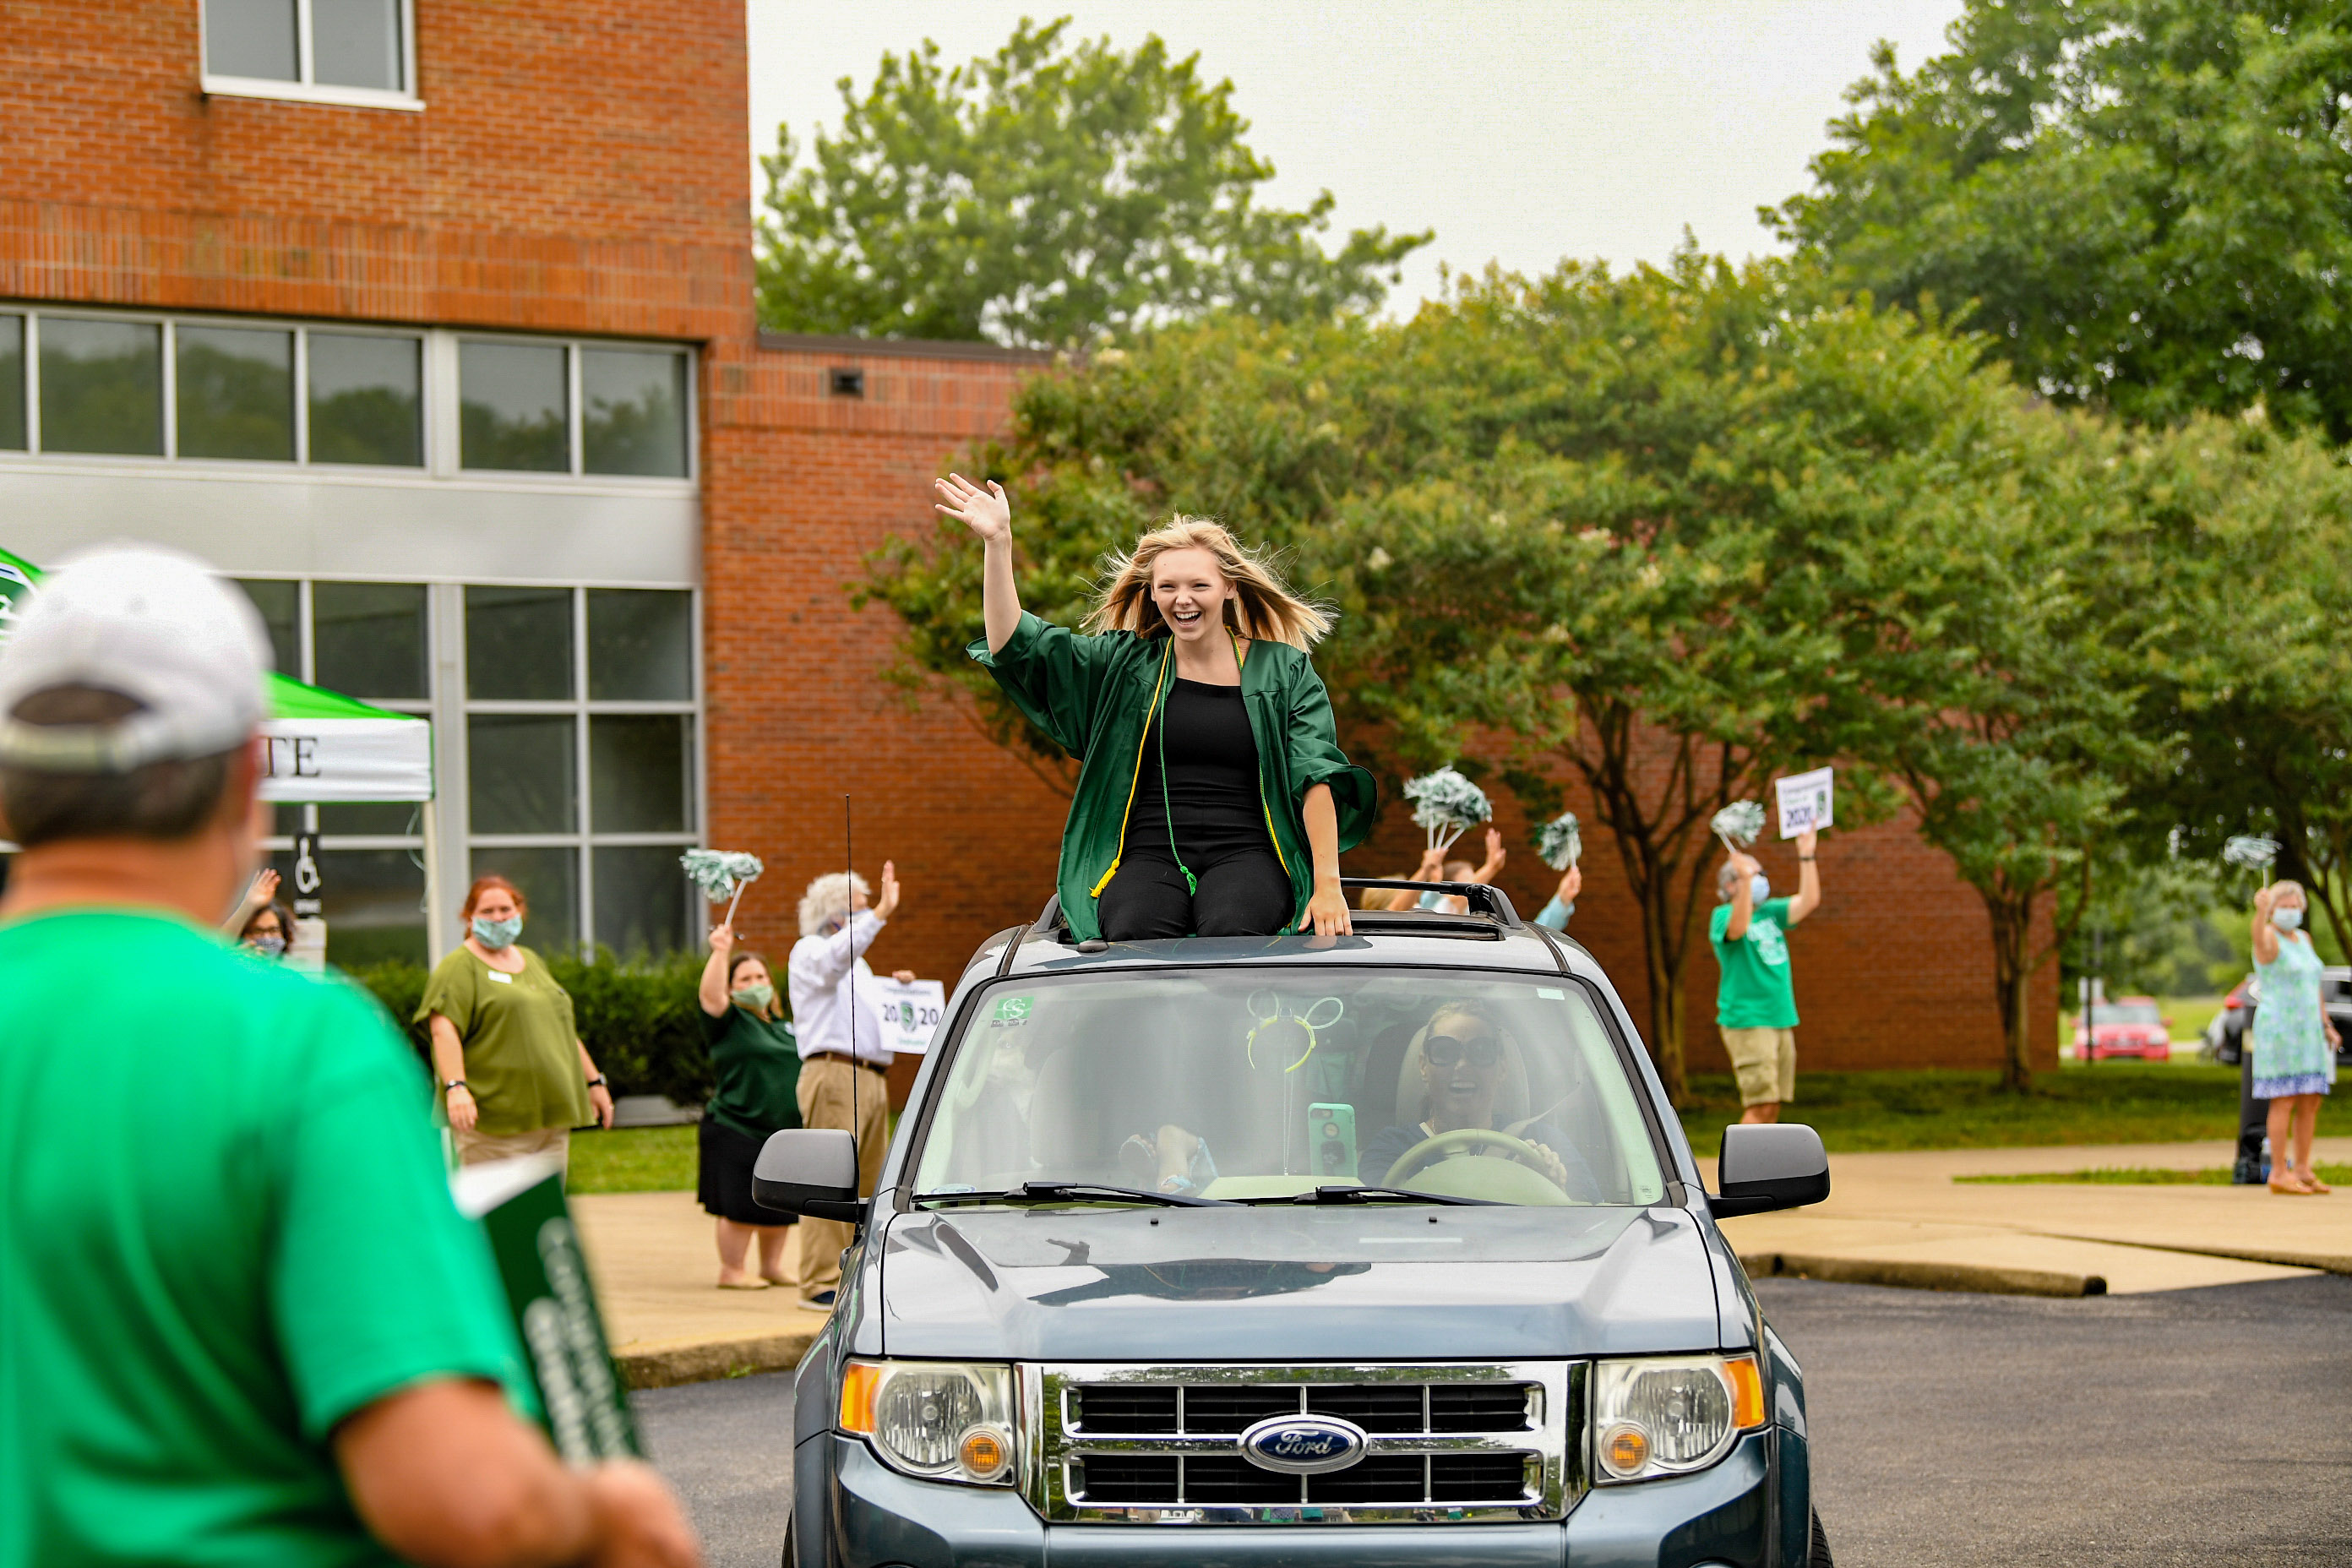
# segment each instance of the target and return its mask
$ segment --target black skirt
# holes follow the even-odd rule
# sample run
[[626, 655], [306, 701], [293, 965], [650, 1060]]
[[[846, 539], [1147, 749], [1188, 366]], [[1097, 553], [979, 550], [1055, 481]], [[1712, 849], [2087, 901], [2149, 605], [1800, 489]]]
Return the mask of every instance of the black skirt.
[[707, 1116], [699, 1122], [698, 1199], [707, 1213], [740, 1224], [763, 1226], [795, 1225], [797, 1215], [759, 1205], [752, 1197], [752, 1172], [764, 1141], [749, 1137]]

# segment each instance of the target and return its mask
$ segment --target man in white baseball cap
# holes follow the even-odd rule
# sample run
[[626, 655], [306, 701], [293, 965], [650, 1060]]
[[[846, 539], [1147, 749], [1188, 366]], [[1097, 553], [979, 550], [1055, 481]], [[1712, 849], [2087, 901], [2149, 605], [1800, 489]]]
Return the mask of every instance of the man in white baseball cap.
[[75, 557], [41, 582], [0, 647], [0, 834], [20, 845], [0, 906], [0, 1563], [542, 1563], [693, 1564], [698, 1553], [673, 1498], [651, 1470], [632, 1463], [569, 1470], [526, 1417], [533, 1398], [486, 1242], [452, 1205], [414, 1058], [369, 997], [234, 952], [212, 924], [242, 889], [257, 861], [256, 747], [268, 645], [253, 606], [198, 561], [155, 548], [115, 545]]

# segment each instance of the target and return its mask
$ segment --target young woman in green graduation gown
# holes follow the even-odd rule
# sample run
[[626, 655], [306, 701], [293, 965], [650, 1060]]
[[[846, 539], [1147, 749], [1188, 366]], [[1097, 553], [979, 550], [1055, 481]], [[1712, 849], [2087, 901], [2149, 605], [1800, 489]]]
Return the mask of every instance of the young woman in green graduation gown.
[[1013, 576], [1010, 505], [1002, 486], [952, 477], [938, 481], [940, 511], [963, 521], [983, 542], [983, 639], [970, 649], [1029, 719], [1082, 763], [1061, 847], [1057, 889], [1073, 936], [1129, 941], [1192, 935], [1264, 935], [1294, 929], [1344, 935], [1352, 929], [1339, 883], [1339, 855], [1366, 837], [1378, 803], [1375, 781], [1339, 750], [1328, 698], [1307, 651], [1332, 624], [1214, 521], [1179, 515], [1108, 563], [1108, 579], [1080, 632], [1051, 625], [1021, 608]]

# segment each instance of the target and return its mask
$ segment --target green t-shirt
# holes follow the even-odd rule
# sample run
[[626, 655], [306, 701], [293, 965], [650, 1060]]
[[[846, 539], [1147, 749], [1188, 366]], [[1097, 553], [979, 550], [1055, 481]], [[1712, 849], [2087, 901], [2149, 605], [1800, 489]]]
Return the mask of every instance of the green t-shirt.
[[1729, 903], [1719, 904], [1711, 914], [1710, 938], [1721, 972], [1718, 993], [1717, 1023], [1722, 1027], [1793, 1028], [1798, 1026], [1786, 936], [1790, 898], [1772, 899], [1752, 910], [1748, 930], [1740, 940], [1727, 942], [1725, 936], [1733, 909]]
[[705, 1111], [719, 1123], [747, 1136], [762, 1140], [774, 1131], [802, 1126], [795, 1092], [802, 1062], [793, 1025], [787, 1020], [767, 1021], [732, 1004], [721, 1016], [701, 1015], [714, 1069], [716, 1088]]
[[535, 1408], [484, 1236], [455, 1210], [415, 1058], [365, 993], [231, 952], [219, 936], [159, 913], [72, 911], [0, 924], [0, 989], [8, 1011], [0, 1037], [0, 1564], [263, 1563], [300, 1567], [392, 1563], [354, 1515], [328, 1441], [338, 1422], [381, 1397], [421, 1381], [451, 1374], [499, 1379], [520, 1406]]
[[525, 968], [517, 975], [492, 969], [462, 944], [453, 950], [433, 969], [414, 1021], [420, 1024], [437, 1012], [454, 1023], [463, 1046], [466, 1083], [479, 1110], [478, 1131], [486, 1135], [509, 1136], [548, 1129], [582, 1127], [595, 1119], [581, 1065], [572, 1000], [535, 952], [520, 948]]

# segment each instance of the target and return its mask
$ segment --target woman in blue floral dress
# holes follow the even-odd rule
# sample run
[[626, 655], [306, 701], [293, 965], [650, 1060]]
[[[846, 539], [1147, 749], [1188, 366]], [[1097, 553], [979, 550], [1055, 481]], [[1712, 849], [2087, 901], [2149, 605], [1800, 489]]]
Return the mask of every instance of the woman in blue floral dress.
[[2252, 945], [2261, 993], [2252, 1025], [2252, 1096], [2269, 1101], [2268, 1127], [2273, 1165], [2269, 1190], [2284, 1195], [2309, 1195], [2332, 1190], [2317, 1179], [2310, 1158], [2320, 1098], [2331, 1092], [2338, 1037], [2321, 1001], [2322, 965], [2304, 925], [2308, 903], [2300, 883], [2282, 879], [2256, 895]]

